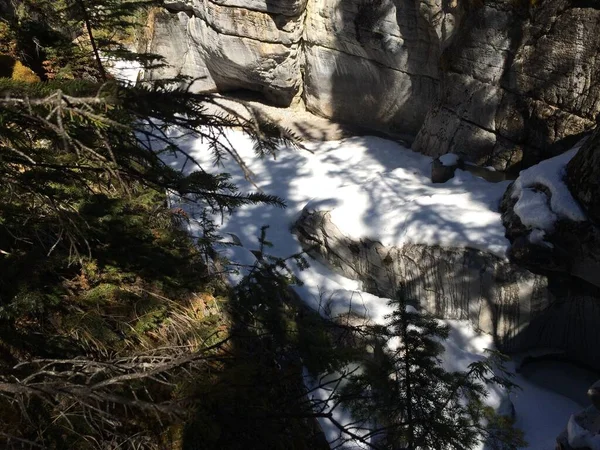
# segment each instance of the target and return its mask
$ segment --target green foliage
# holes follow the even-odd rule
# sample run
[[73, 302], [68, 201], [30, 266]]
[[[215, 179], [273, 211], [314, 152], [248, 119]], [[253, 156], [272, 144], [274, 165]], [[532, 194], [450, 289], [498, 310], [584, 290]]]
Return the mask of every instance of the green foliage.
[[367, 433], [374, 448], [383, 449], [468, 449], [473, 448], [482, 440], [502, 449], [515, 449], [525, 446], [522, 433], [514, 429], [512, 421], [496, 414], [482, 402], [487, 394], [487, 384], [494, 384], [510, 390], [514, 387], [507, 372], [502, 369], [502, 356], [495, 352], [487, 359], [471, 364], [466, 372], [449, 372], [443, 368], [441, 358], [444, 349], [441, 342], [448, 337], [448, 328], [432, 318], [411, 308], [402, 286], [396, 298], [389, 303], [395, 308], [386, 326], [372, 326], [362, 335], [368, 352], [359, 360], [360, 370], [354, 372], [339, 392], [333, 395], [334, 401], [340, 401], [348, 407], [357, 421], [352, 430]]
[[[270, 137], [256, 134], [254, 125], [236, 117], [206, 115], [204, 104], [211, 98], [158, 88], [122, 88], [113, 83], [97, 84], [80, 80], [30, 84], [2, 79], [0, 119], [0, 209], [0, 345], [13, 362], [0, 371], [0, 381], [28, 378], [24, 368], [15, 369], [20, 358], [92, 358], [99, 362], [162, 346], [170, 348], [204, 349], [226, 330], [223, 316], [210, 312], [215, 306], [196, 308], [196, 292], [214, 291], [219, 279], [208, 271], [215, 227], [210, 213], [230, 211], [243, 204], [264, 202], [283, 207], [280, 199], [260, 193], [240, 193], [227, 174], [208, 174], [168, 136], [169, 128], [202, 133], [206, 139], [213, 140], [213, 150], [221, 158], [236, 150], [218, 141], [224, 125], [238, 125], [259, 139], [270, 143]], [[130, 435], [145, 437], [167, 430], [142, 411], [114, 410], [115, 423], [101, 432], [75, 420], [66, 424], [61, 418], [61, 404], [49, 403], [31, 407], [43, 416], [31, 421], [33, 410], [21, 416], [17, 424], [8, 423], [6, 414], [0, 414], [0, 426], [14, 435], [56, 448], [60, 429], [68, 435], [64, 441], [68, 448], [89, 448], [93, 440], [111, 439], [119, 445]], [[205, 233], [201, 248], [196, 245], [181, 226], [184, 216], [166, 203], [166, 191], [194, 202], [203, 213]], [[170, 370], [175, 381], [152, 397], [157, 403], [168, 402], [172, 395], [189, 395], [189, 391], [178, 389], [189, 372]], [[163, 162], [162, 155], [168, 152], [179, 155], [199, 170], [182, 173]], [[120, 394], [126, 397], [144, 395], [147, 385], [124, 386]], [[79, 411], [86, 405], [72, 398], [62, 406]], [[165, 424], [181, 424], [183, 419], [166, 415]], [[11, 414], [22, 409], [16, 402], [3, 408]], [[155, 448], [161, 440], [151, 438], [147, 448]], [[138, 414], [140, 422], [130, 420]]]
[[160, 2], [152, 0], [131, 1], [125, 0], [19, 0], [11, 2], [6, 13], [6, 20], [0, 22], [0, 54], [10, 55], [32, 69], [42, 80], [61, 79], [79, 79], [84, 78], [97, 81], [105, 77], [104, 69], [98, 66], [97, 56], [93, 48], [94, 44], [101, 52], [105, 58], [116, 57], [121, 59], [138, 60], [147, 67], [160, 66], [160, 55], [138, 54], [128, 49], [125, 44], [131, 44], [137, 29], [144, 25], [143, 20], [148, 9], [157, 6]]
[[[194, 418], [185, 429], [182, 449], [244, 449], [248, 448], [325, 450], [329, 448], [314, 419], [311, 403], [306, 401], [301, 368], [306, 361], [300, 359], [299, 344], [310, 345], [305, 338], [322, 327], [323, 322], [295, 301], [291, 286], [298, 283], [290, 265], [297, 262], [302, 269], [307, 265], [301, 254], [285, 258], [274, 257], [267, 252], [271, 245], [266, 236], [267, 227], [263, 227], [259, 239], [259, 248], [254, 252], [258, 257], [253, 267], [246, 267], [247, 274], [236, 288], [228, 307], [231, 324], [231, 340], [219, 370], [214, 372], [214, 379], [198, 381], [194, 389], [200, 399]], [[322, 333], [311, 342], [326, 342]]]

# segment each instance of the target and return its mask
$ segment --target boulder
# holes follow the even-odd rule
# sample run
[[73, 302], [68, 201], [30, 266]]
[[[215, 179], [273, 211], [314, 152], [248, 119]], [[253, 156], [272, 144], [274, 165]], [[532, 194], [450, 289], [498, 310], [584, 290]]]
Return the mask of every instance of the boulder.
[[469, 320], [479, 329], [493, 335], [497, 345], [506, 352], [518, 352], [541, 348], [555, 349], [568, 358], [600, 369], [600, 355], [596, 350], [600, 344], [600, 331], [597, 326], [600, 321], [600, 294], [578, 289], [577, 283], [564, 284], [533, 273], [497, 256], [470, 248], [453, 248], [413, 244], [400, 247], [385, 247], [379, 242], [368, 239], [345, 236], [332, 221], [330, 212], [305, 209], [294, 226], [294, 231], [305, 249], [312, 256], [345, 276], [362, 282], [362, 290], [382, 297], [393, 298], [399, 281], [408, 282], [411, 297], [418, 300], [424, 309], [440, 318]]
[[[511, 245], [508, 254], [512, 261], [534, 272], [555, 277], [576, 277], [600, 289], [600, 227], [588, 211], [594, 211], [600, 201], [600, 197], [589, 195], [599, 182], [589, 176], [597, 169], [592, 161], [586, 160], [585, 155], [596, 158], [600, 149], [600, 129], [584, 143], [563, 155], [545, 161], [522, 172], [519, 177], [507, 190], [501, 203], [502, 219]], [[567, 171], [574, 163], [582, 166], [584, 172], [578, 172], [584, 179], [588, 173], [589, 183], [581, 184], [577, 178], [567, 176]], [[578, 191], [584, 199], [585, 203], [577, 200]]]
[[431, 169], [431, 179], [433, 183], [444, 183], [454, 177], [456, 169], [464, 169], [464, 165], [462, 159], [456, 155], [452, 154], [447, 154], [433, 159]]
[[576, 414], [572, 415], [569, 420], [566, 429], [558, 436], [556, 450], [586, 449], [591, 450], [600, 450], [600, 403], [598, 399], [598, 392], [600, 388], [600, 380], [592, 385], [588, 391], [588, 396], [593, 404]]

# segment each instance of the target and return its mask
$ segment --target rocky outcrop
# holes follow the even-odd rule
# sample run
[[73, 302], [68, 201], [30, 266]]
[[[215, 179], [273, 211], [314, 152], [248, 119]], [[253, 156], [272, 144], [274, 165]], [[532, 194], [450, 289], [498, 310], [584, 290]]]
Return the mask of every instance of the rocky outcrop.
[[540, 2], [493, 0], [482, 2], [465, 16], [458, 35], [441, 57], [443, 75], [439, 102], [429, 113], [413, 147], [417, 151], [434, 156], [450, 152], [462, 155], [467, 160], [482, 165], [490, 165], [502, 170], [519, 169], [560, 153], [574, 145], [581, 135], [595, 125], [595, 117], [600, 109], [600, 61], [597, 57], [600, 51], [600, 3], [571, 0], [545, 0]]
[[593, 450], [600, 448], [600, 406], [598, 393], [600, 388], [600, 380], [591, 386], [587, 393], [592, 405], [576, 414], [572, 415], [569, 420], [566, 429], [558, 436], [557, 441], [556, 450], [592, 449]]
[[381, 243], [367, 239], [354, 239], [342, 234], [332, 221], [328, 212], [304, 210], [293, 229], [300, 241], [311, 255], [347, 277], [363, 281], [363, 290], [384, 297], [393, 297], [399, 281], [409, 282], [412, 298], [418, 299], [424, 308], [439, 317], [457, 319], [468, 319], [480, 329], [493, 335], [498, 345], [506, 351], [520, 351], [543, 348], [560, 350], [569, 358], [600, 369], [600, 354], [596, 351], [600, 343], [600, 331], [596, 325], [600, 320], [600, 304], [598, 297], [587, 291], [577, 289], [577, 284], [548, 283], [547, 278], [530, 272], [496, 256], [469, 248], [446, 248], [422, 245], [406, 245], [402, 247], [384, 247]]
[[[300, 49], [306, 1], [271, 2], [258, 0], [236, 1], [191, 0], [187, 1], [165, 2], [165, 6], [177, 20], [160, 13], [149, 20], [154, 31], [146, 46], [146, 50], [162, 54], [176, 73], [198, 81], [191, 89], [195, 91], [218, 91], [222, 92], [243, 89], [260, 93], [266, 100], [275, 104], [287, 106], [302, 88], [300, 67], [303, 59]], [[146, 79], [158, 79], [163, 73], [149, 73]]]
[[[598, 178], [592, 176], [598, 169], [600, 163], [597, 159], [600, 152], [600, 128], [578, 149], [574, 149], [560, 156], [543, 162], [524, 171], [507, 190], [501, 203], [502, 218], [511, 246], [508, 253], [512, 261], [532, 271], [554, 277], [574, 276], [600, 288], [600, 228], [596, 219], [598, 200]], [[556, 166], [555, 170], [550, 169], [552, 165]], [[536, 170], [544, 165], [542, 171]]]
[[182, 86], [189, 87], [192, 91], [213, 92], [217, 90], [216, 85], [209, 72], [200, 49], [193, 41], [188, 31], [190, 17], [184, 12], [172, 14], [165, 10], [152, 10], [150, 18], [150, 26], [147, 31], [148, 36], [140, 43], [141, 50], [151, 53], [162, 55], [165, 59], [167, 66], [151, 70], [145, 74], [145, 79], [171, 79], [181, 76], [189, 76], [191, 80], [181, 81]]
[[570, 161], [566, 171], [569, 190], [586, 211], [591, 220], [595, 221], [596, 224], [600, 223], [600, 128], [598, 128], [582, 147], [574, 158]]
[[509, 171], [528, 166], [571, 147], [580, 135], [593, 127], [596, 114], [600, 111], [600, 32], [600, 7], [597, 1], [579, 0], [284, 0], [169, 0], [164, 5], [179, 17], [167, 25], [160, 14], [149, 48], [162, 52], [180, 73], [200, 78], [194, 89], [227, 91], [245, 89], [259, 93], [268, 101], [284, 107], [300, 97], [310, 111], [339, 121], [394, 133], [414, 142], [414, 150], [433, 156], [451, 152], [461, 155], [465, 161]]

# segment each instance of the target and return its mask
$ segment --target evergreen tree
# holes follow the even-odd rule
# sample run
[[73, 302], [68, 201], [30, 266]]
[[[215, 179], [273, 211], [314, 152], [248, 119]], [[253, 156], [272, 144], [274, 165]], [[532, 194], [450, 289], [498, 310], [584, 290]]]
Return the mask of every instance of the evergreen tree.
[[[135, 40], [141, 33], [148, 11], [161, 3], [156, 0], [14, 0], [0, 5], [3, 16], [0, 20], [0, 54], [17, 60], [34, 71], [41, 80], [56, 79], [72, 79], [83, 78], [93, 81], [104, 81], [110, 77], [105, 68], [106, 59], [136, 60], [144, 67], [150, 68], [162, 65], [160, 55], [135, 52], [132, 48]], [[0, 60], [0, 68], [7, 63]]]
[[[190, 134], [207, 141], [215, 159], [232, 158], [248, 169], [224, 135], [227, 127], [237, 127], [254, 137], [259, 155], [271, 155], [282, 142], [292, 143], [287, 134], [272, 124], [259, 123], [219, 108], [214, 97], [156, 86], [124, 87], [113, 81], [103, 82], [100, 69], [93, 71], [94, 57], [84, 43], [81, 54], [84, 70], [65, 70], [78, 64], [68, 55], [55, 61], [57, 70], [42, 72], [53, 81], [26, 83], [0, 77], [0, 346], [0, 445], [4, 448], [175, 448], [164, 443], [172, 427], [183, 424], [194, 405], [187, 387], [197, 379], [209, 385], [220, 368], [218, 361], [227, 338], [219, 339], [227, 329], [227, 314], [195, 314], [198, 292], [213, 300], [215, 291], [227, 296], [218, 276], [209, 271], [215, 235], [208, 233], [198, 247], [179, 225], [187, 219], [185, 212], [168, 206], [167, 195], [179, 196], [204, 211], [205, 230], [214, 229], [211, 217], [251, 202], [285, 206], [281, 199], [258, 192], [240, 192], [226, 173], [207, 172], [171, 135]], [[30, 1], [51, 9], [48, 24], [69, 50], [78, 48], [69, 35], [70, 24], [89, 20], [91, 37], [103, 53], [120, 49], [102, 27], [118, 22], [135, 2], [113, 2], [118, 8], [110, 11], [108, 2], [84, 2], [88, 19], [63, 9], [63, 2]], [[36, 38], [40, 45], [40, 59], [60, 48], [23, 24], [34, 21], [36, 31], [42, 16], [28, 10], [17, 12], [8, 27], [8, 46]], [[176, 170], [163, 161], [164, 154], [176, 155], [189, 171]], [[16, 51], [13, 56], [29, 61], [30, 52]]]
[[348, 383], [341, 389], [338, 397], [341, 402], [347, 405], [355, 418], [364, 424], [359, 438], [373, 448], [394, 450], [407, 449], [473, 449], [481, 440], [493, 444], [494, 448], [515, 449], [524, 445], [521, 433], [513, 429], [510, 419], [497, 416], [483, 401], [487, 391], [486, 383], [498, 384], [508, 389], [514, 387], [502, 368], [500, 355], [494, 352], [489, 359], [471, 364], [466, 372], [450, 372], [443, 368], [441, 358], [444, 349], [441, 342], [448, 337], [448, 327], [409, 306], [405, 288], [401, 285], [397, 298], [389, 303], [395, 308], [386, 326], [372, 328], [369, 342], [373, 349], [372, 353], [362, 361], [362, 370], [350, 376]]

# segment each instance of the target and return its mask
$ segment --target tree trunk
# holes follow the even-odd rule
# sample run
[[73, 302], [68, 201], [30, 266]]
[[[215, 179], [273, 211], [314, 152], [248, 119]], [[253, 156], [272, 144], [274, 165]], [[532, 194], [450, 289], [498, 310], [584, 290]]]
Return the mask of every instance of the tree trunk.
[[567, 184], [571, 193], [582, 206], [593, 221], [600, 222], [600, 127], [596, 130], [570, 162], [567, 167]]
[[101, 79], [105, 82], [107, 79], [107, 75], [101, 60], [100, 56], [93, 33], [90, 16], [89, 16], [87, 8], [83, 0], [75, 0], [80, 9], [82, 14], [83, 19], [90, 41], [94, 55], [97, 64]]

